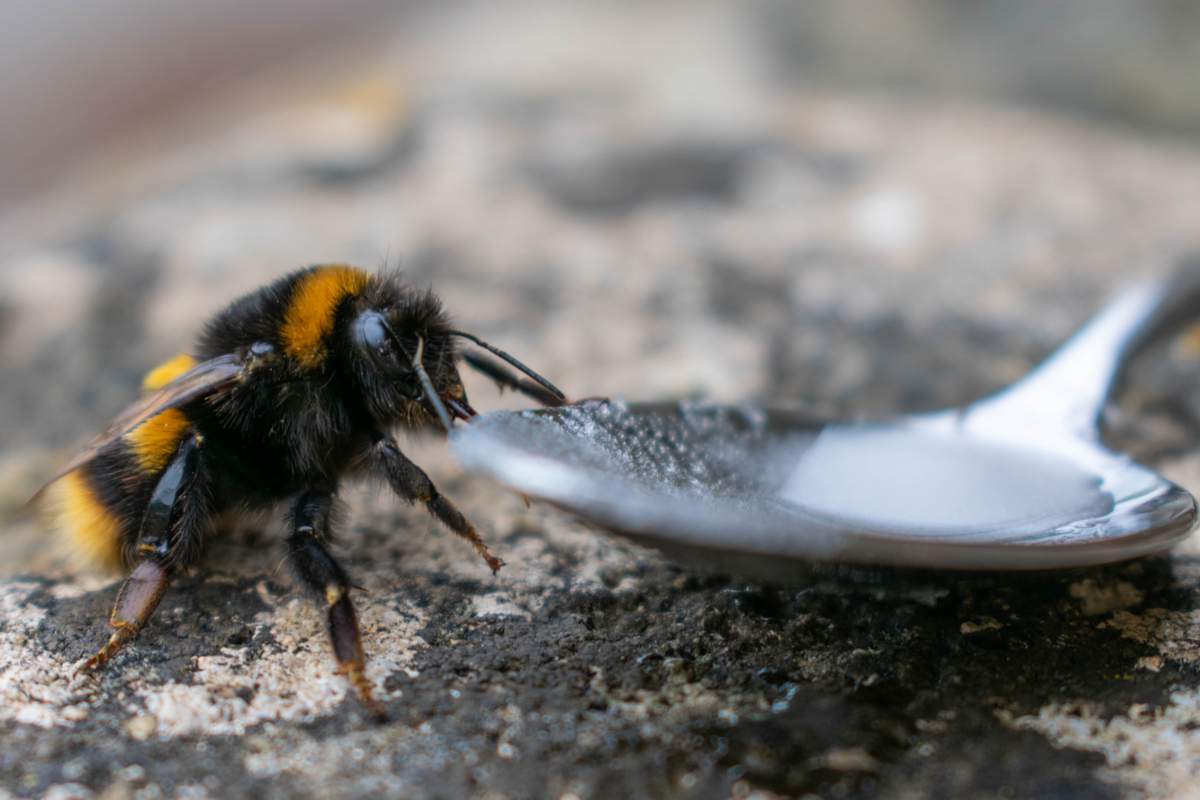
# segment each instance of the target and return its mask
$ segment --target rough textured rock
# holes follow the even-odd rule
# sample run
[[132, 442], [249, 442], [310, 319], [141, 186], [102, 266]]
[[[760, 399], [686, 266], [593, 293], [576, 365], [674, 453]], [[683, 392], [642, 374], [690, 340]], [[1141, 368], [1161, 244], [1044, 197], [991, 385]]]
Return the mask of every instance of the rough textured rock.
[[[204, 317], [236, 294], [301, 263], [334, 260], [403, 267], [415, 282], [433, 284], [462, 323], [519, 354], [577, 396], [753, 398], [871, 416], [961, 403], [1020, 376], [1128, 278], [1170, 269], [1196, 245], [1200, 155], [1193, 149], [1029, 112], [797, 92], [772, 81], [772, 41], [711, 8], [696, 15], [668, 6], [636, 11], [499, 10], [423, 17], [390, 48], [320, 77], [322, 91], [263, 91], [183, 142], [168, 139], [135, 162], [113, 160], [64, 195], [7, 222], [0, 265], [0, 511], [6, 519], [0, 553], [0, 796], [574, 796], [1185, 796], [1200, 790], [1200, 691], [1196, 690], [1200, 569], [1195, 546], [1139, 563], [1065, 574], [966, 575], [816, 567], [782, 587], [687, 571], [460, 472], [437, 442], [413, 443], [410, 453], [480, 524], [509, 565], [494, 579], [461, 543], [372, 487], [354, 490], [340, 550], [359, 583], [369, 671], [392, 715], [382, 726], [367, 719], [333, 671], [320, 620], [280, 573], [280, 521], [267, 519], [215, 541], [200, 571], [179, 581], [142, 637], [95, 680], [72, 678], [72, 666], [103, 641], [113, 582], [60, 562], [18, 506], [56, 459], [132, 397], [141, 370], [185, 345]], [[1200, 489], [1200, 362], [1186, 344], [1148, 354], [1110, 417], [1111, 438], [1195, 490]], [[469, 388], [479, 408], [514, 404], [478, 381]]]

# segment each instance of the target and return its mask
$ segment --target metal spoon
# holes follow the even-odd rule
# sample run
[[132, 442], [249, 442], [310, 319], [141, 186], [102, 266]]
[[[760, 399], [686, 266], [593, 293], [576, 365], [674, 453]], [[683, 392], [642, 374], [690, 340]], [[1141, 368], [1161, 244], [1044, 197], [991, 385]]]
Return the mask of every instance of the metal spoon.
[[1198, 519], [1196, 502], [1187, 491], [1100, 443], [1100, 413], [1129, 359], [1152, 342], [1200, 315], [1200, 271], [1187, 271], [1172, 280], [1142, 284], [1118, 298], [1032, 373], [1008, 388], [965, 407], [880, 422], [827, 421], [784, 410], [688, 403], [628, 404], [593, 400], [561, 408], [487, 414], [453, 433], [451, 446], [464, 465], [527, 495], [544, 499], [603, 527], [658, 548], [674, 558], [769, 579], [788, 578], [799, 562], [826, 561], [942, 568], [1002, 570], [1064, 568], [1125, 560], [1165, 549], [1188, 535]]

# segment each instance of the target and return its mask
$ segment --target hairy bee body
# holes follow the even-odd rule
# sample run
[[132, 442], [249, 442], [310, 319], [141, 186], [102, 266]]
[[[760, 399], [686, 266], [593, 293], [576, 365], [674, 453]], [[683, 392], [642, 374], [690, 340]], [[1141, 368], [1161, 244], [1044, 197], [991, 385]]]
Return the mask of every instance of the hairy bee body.
[[[201, 360], [266, 344], [273, 348], [272, 361], [233, 388], [218, 404], [196, 403], [159, 413], [133, 430], [105, 444], [91, 461], [68, 474], [51, 489], [58, 525], [78, 553], [106, 568], [128, 568], [135, 560], [140, 520], [154, 487], [184, 438], [195, 433], [204, 441], [203, 456], [212, 479], [203, 499], [207, 518], [234, 508], [256, 509], [276, 503], [317, 482], [330, 482], [347, 472], [353, 458], [370, 438], [371, 420], [357, 391], [345, 385], [344, 343], [336, 340], [338, 317], [352, 314], [358, 302], [401, 309], [408, 323], [446, 327], [447, 321], [435, 297], [350, 267], [324, 266], [293, 273], [233, 303], [209, 322], [191, 354], [179, 355], [149, 372], [142, 389], [157, 391]], [[198, 555], [198, 544], [174, 555], [182, 563], [191, 563]]]
[[378, 276], [349, 266], [327, 265], [300, 270], [237, 300], [209, 321], [191, 352], [162, 364], [146, 375], [143, 397], [115, 420], [109, 431], [73, 460], [47, 488], [52, 511], [76, 553], [105, 566], [130, 571], [111, 618], [117, 633], [85, 667], [102, 664], [141, 629], [179, 568], [198, 563], [212, 521], [223, 513], [291, 503], [287, 556], [300, 583], [327, 605], [335, 656], [364, 700], [370, 701], [347, 575], [326, 547], [332, 534], [332, 509], [341, 479], [360, 469], [379, 473], [404, 501], [423, 504], [437, 520], [472, 543], [494, 572], [500, 565], [469, 522], [403, 454], [388, 432], [391, 428], [440, 430], [473, 415], [455, 363], [461, 357], [452, 337], [466, 338], [515, 366], [536, 381], [531, 383], [494, 364], [465, 357], [466, 362], [501, 383], [548, 403], [561, 403], [562, 393], [511, 356], [451, 326], [439, 300], [430, 292], [413, 290], [393, 275]]

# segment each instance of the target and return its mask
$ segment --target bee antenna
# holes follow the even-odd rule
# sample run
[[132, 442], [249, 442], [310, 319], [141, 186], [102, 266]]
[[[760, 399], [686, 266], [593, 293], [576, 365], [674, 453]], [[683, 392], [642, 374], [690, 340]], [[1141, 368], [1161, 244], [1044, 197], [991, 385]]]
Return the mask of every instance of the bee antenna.
[[565, 394], [550, 382], [517, 359], [504, 351], [491, 345], [472, 334], [456, 330], [449, 330], [449, 335], [466, 339], [500, 358], [526, 375], [552, 394], [557, 400], [565, 402], [566, 398]]
[[[434, 388], [432, 382], [423, 367], [422, 362], [424, 347], [424, 337], [417, 336], [417, 349], [411, 360], [411, 365], [416, 373], [426, 398], [435, 411], [446, 431], [450, 432], [452, 424], [451, 417]], [[381, 320], [383, 326], [401, 352], [407, 352], [398, 336], [386, 321]]]

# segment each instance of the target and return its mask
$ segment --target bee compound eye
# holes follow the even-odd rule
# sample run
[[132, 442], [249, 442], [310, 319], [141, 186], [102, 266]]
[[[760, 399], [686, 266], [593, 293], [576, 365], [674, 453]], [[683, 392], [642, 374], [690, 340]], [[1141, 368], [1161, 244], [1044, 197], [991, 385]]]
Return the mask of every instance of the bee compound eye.
[[377, 312], [368, 312], [361, 314], [354, 322], [354, 340], [361, 349], [373, 354], [388, 355], [392, 347], [386, 324], [381, 314]]

